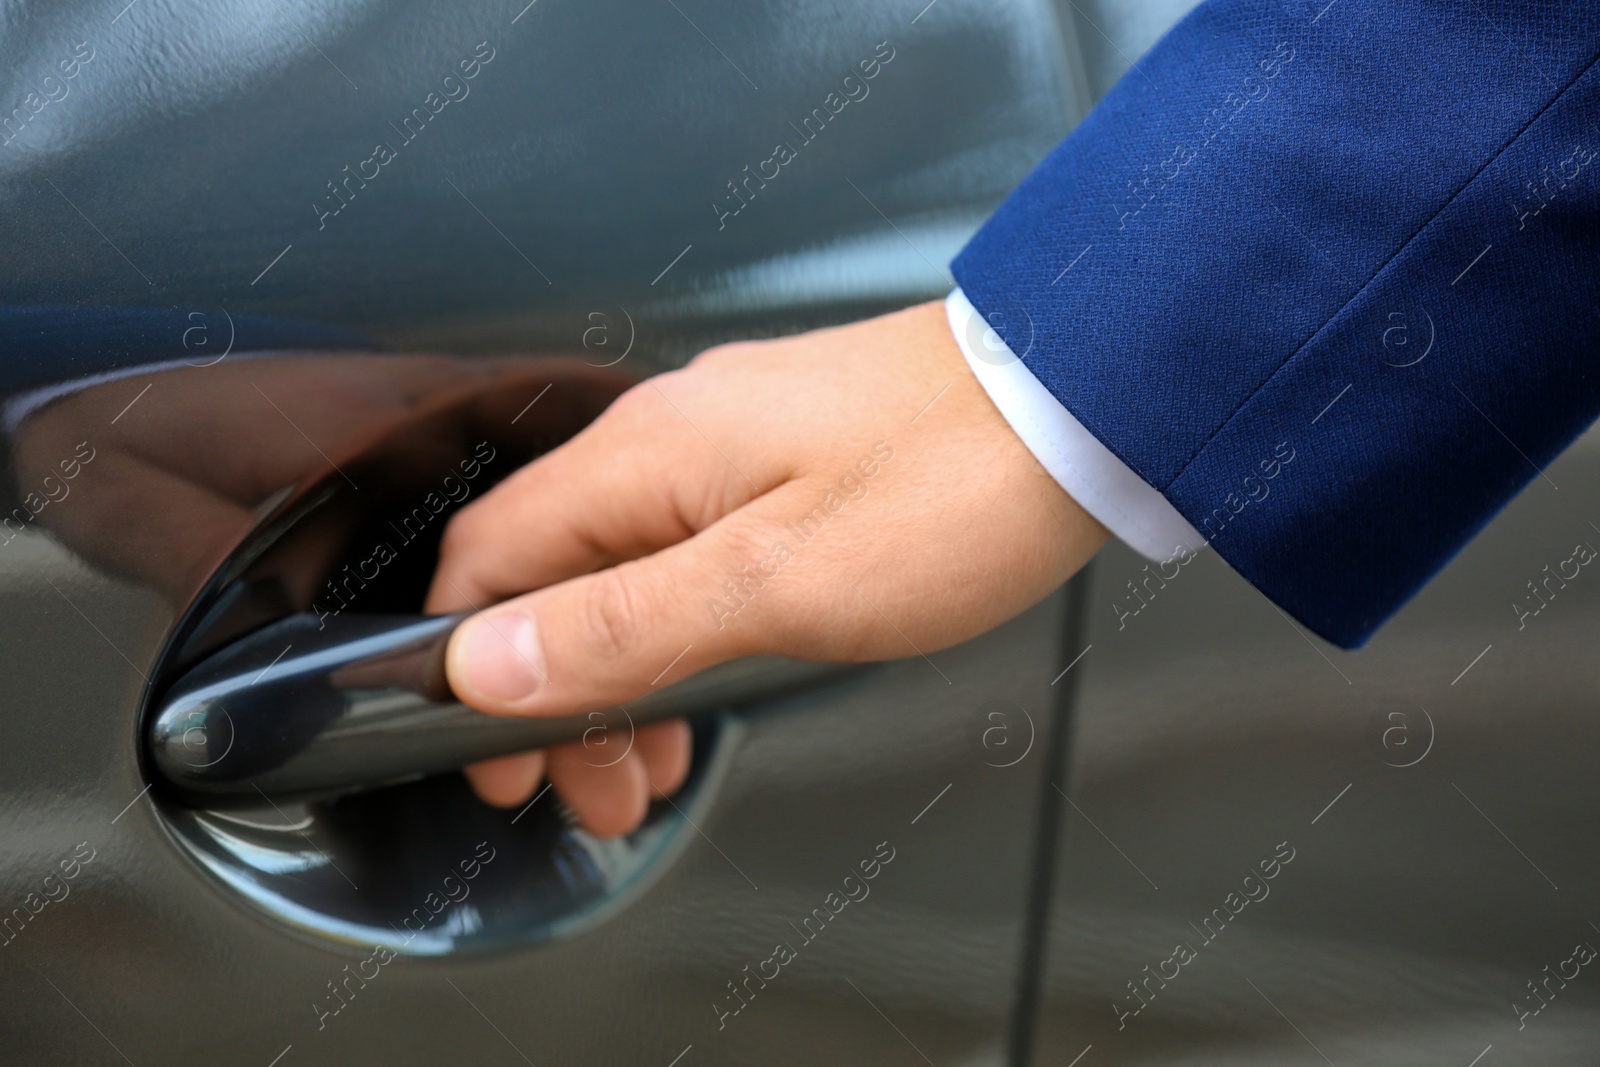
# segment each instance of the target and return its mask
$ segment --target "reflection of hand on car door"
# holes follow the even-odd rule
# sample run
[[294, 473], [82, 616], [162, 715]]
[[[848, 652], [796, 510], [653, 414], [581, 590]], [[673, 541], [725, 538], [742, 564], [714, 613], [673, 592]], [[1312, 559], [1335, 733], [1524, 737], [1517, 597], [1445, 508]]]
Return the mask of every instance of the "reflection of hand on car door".
[[[294, 354], [235, 359], [209, 367], [176, 369], [100, 383], [52, 400], [25, 417], [17, 435], [18, 513], [3, 537], [35, 524], [101, 570], [152, 588], [180, 609], [188, 604], [284, 489], [324, 478], [338, 479], [381, 443], [387, 456], [386, 477], [415, 479], [412, 496], [423, 499], [440, 464], [482, 442], [523, 454], [540, 452], [573, 434], [629, 384], [625, 375], [566, 359]], [[272, 563], [293, 604], [309, 605], [346, 537], [292, 539], [282, 543]], [[640, 729], [627, 770], [645, 766], [651, 781], [674, 789], [688, 772], [689, 734], [680, 722]], [[555, 759], [591, 774], [575, 744], [572, 755]], [[589, 818], [578, 789], [578, 814], [604, 830], [605, 820]], [[562, 772], [551, 773], [561, 793], [572, 793]], [[540, 406], [524, 416], [533, 396], [541, 397]]]
[[[95, 456], [66, 488], [71, 495], [39, 510], [36, 521], [64, 544], [104, 570], [154, 588], [178, 606], [185, 606], [258, 519], [258, 509], [283, 489], [348, 464], [365, 449], [433, 404], [460, 396], [476, 377], [448, 358], [294, 355], [231, 360], [212, 367], [168, 369], [146, 377], [136, 374], [58, 397], [25, 418], [18, 432], [17, 478], [21, 494], [43, 488], [61, 460], [84, 448]], [[308, 599], [317, 568], [303, 567], [284, 573], [285, 581]]]
[[[471, 450], [467, 438], [524, 444], [539, 432], [531, 418], [510, 429], [520, 398], [531, 382], [535, 393], [545, 382], [593, 394], [571, 408], [569, 424], [551, 428], [554, 441], [572, 432], [627, 384], [624, 378], [568, 360], [465, 360], [447, 357], [294, 353], [231, 359], [214, 366], [172, 369], [100, 383], [55, 399], [25, 417], [17, 433], [17, 482], [25, 513], [70, 548], [104, 570], [153, 587], [179, 607], [186, 605], [259, 517], [260, 509], [285, 489], [325, 477], [335, 481], [380, 443], [393, 459], [386, 471], [416, 471], [419, 498], [441, 453]], [[311, 560], [284, 572], [297, 604], [308, 602], [321, 573]], [[94, 455], [69, 482], [59, 464], [81, 453]], [[559, 395], [544, 408], [553, 415], [563, 409]], [[62, 500], [41, 506], [52, 491]]]

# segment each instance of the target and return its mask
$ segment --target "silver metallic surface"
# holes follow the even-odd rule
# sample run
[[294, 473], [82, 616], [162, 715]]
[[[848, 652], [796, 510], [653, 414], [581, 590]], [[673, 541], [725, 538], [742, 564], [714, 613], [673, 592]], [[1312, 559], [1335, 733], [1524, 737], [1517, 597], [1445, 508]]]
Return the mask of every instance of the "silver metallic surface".
[[735, 708], [796, 695], [865, 667], [754, 656], [721, 664], [616, 707], [595, 709], [558, 717], [488, 716], [456, 700], [445, 675], [445, 647], [463, 616], [340, 615], [329, 620], [307, 613], [288, 616], [249, 634], [191, 668], [162, 694], [145, 730], [150, 765], [171, 793], [198, 807], [229, 801], [261, 806], [264, 796], [281, 803], [325, 798], [456, 770], [478, 761], [562, 743], [617, 749], [613, 762], [627, 753], [635, 727], [675, 718], [707, 718]]

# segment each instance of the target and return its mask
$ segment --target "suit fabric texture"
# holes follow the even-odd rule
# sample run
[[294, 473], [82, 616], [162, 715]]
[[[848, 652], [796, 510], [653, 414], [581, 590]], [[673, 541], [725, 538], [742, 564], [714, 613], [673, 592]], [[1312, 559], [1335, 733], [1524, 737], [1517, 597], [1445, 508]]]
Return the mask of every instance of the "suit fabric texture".
[[1303, 624], [1342, 647], [1359, 646], [1600, 414], [1600, 6], [1549, 0], [1290, 0], [1212, 0], [1196, 9], [1143, 58], [996, 212], [951, 265], [969, 300], [1052, 394], [1117, 456], [1167, 497], [1232, 567]]

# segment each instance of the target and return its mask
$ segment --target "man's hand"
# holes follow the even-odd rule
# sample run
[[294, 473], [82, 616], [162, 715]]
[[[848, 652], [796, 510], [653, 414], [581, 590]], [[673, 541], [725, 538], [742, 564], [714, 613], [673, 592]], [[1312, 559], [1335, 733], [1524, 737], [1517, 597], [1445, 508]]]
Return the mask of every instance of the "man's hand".
[[[459, 697], [484, 712], [512, 715], [567, 715], [620, 703], [727, 659], [762, 653], [818, 660], [866, 661], [929, 653], [973, 637], [1028, 608], [1066, 580], [1101, 546], [1108, 534], [1057, 485], [1007, 425], [966, 366], [937, 301], [865, 322], [774, 341], [724, 345], [631, 389], [577, 437], [521, 470], [455, 517], [446, 534], [427, 610], [444, 613], [504, 601], [461, 625], [448, 647], [448, 675]], [[677, 722], [641, 728], [621, 760], [572, 745], [488, 761], [467, 771], [476, 789], [490, 803], [509, 807], [526, 801], [545, 774], [591, 832], [614, 836], [637, 826], [651, 797], [676, 790], [690, 765], [689, 733]]]

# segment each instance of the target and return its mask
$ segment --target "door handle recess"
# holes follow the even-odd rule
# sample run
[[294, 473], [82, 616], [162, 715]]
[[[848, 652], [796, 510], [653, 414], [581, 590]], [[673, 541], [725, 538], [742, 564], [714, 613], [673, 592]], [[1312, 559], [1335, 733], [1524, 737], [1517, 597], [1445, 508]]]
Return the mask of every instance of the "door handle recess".
[[665, 719], [715, 713], [816, 685], [861, 667], [756, 656], [723, 664], [616, 708], [562, 717], [516, 718], [484, 714], [455, 700], [445, 678], [444, 653], [449, 636], [465, 616], [380, 616], [295, 614], [250, 634], [192, 668], [169, 688], [148, 724], [146, 742], [151, 766], [182, 797], [201, 806], [324, 797], [452, 770], [483, 759], [565, 742], [591, 740], [602, 730], [596, 750], [606, 760], [631, 743], [633, 727]]

